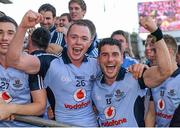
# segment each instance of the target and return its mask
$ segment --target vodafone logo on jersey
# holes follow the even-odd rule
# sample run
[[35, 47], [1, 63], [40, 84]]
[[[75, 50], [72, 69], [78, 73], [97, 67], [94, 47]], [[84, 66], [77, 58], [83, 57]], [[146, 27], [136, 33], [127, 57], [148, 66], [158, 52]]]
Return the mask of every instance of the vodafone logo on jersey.
[[159, 99], [158, 102], [158, 108], [159, 110], [163, 110], [165, 107], [165, 103], [163, 99]]
[[12, 98], [8, 92], [4, 91], [2, 92], [0, 92], [0, 98], [2, 99], [7, 103], [11, 102], [12, 100]]
[[80, 101], [84, 100], [86, 97], [86, 90], [82, 88], [80, 88], [76, 90], [74, 94], [74, 99], [79, 102]]
[[116, 113], [115, 107], [111, 106], [108, 106], [104, 111], [104, 112], [106, 119], [110, 119], [114, 117]]

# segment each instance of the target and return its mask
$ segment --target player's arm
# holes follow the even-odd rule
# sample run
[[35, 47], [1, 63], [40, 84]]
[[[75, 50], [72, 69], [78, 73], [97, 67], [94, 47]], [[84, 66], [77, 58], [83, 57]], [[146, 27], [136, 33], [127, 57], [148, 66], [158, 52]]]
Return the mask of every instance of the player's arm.
[[140, 20], [140, 24], [146, 29], [153, 35], [156, 37], [156, 41], [154, 43], [156, 54], [155, 52], [157, 62], [157, 66], [153, 66], [146, 70], [143, 75], [144, 83], [149, 87], [153, 87], [157, 86], [161, 83], [168, 77], [170, 76], [172, 71], [171, 70], [172, 68], [171, 64], [171, 60], [169, 52], [164, 40], [163, 39], [163, 35], [161, 31], [157, 26], [156, 24], [151, 17], [145, 17]]
[[42, 20], [42, 16], [38, 13], [36, 13], [30, 10], [24, 16], [19, 26], [18, 27], [17, 31], [15, 35], [15, 36], [11, 42], [9, 46], [9, 49], [7, 55], [7, 65], [18, 69], [21, 70], [25, 71], [27, 73], [35, 73], [39, 71], [40, 63], [38, 58], [34, 56], [26, 54], [22, 54], [23, 49], [24, 39], [27, 29], [34, 27], [34, 26]]
[[155, 125], [155, 114], [154, 101], [149, 101], [149, 105], [146, 117], [145, 118], [145, 127], [154, 127]]
[[21, 115], [33, 115], [38, 116], [43, 114], [45, 110], [46, 106], [46, 93], [45, 89], [39, 89], [41, 90], [36, 90], [31, 92], [32, 97], [33, 101], [32, 103], [26, 104], [12, 104], [0, 103], [0, 120], [4, 120], [10, 117], [10, 115], [16, 114]]

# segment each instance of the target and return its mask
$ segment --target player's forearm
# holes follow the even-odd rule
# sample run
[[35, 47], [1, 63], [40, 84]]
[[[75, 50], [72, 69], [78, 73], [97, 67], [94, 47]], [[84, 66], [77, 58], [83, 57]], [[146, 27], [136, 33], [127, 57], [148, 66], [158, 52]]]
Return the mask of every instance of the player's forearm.
[[163, 76], [164, 80], [166, 78], [171, 74], [171, 58], [167, 47], [163, 39], [160, 40], [153, 45], [155, 45], [156, 53], [157, 67], [158, 65], [159, 72], [162, 78]]
[[27, 115], [33, 115], [38, 116], [44, 113], [45, 111], [45, 107], [46, 105], [39, 103], [31, 103], [29, 104], [22, 105], [16, 104], [9, 104], [8, 108], [11, 113], [12, 114]]

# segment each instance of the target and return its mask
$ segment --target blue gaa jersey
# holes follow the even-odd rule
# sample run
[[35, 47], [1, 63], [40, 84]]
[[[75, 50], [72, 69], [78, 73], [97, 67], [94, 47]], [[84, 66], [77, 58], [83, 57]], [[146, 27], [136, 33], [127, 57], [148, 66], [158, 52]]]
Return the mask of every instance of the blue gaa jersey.
[[121, 66], [124, 68], [126, 68], [126, 69], [130, 66], [134, 64], [140, 63], [137, 61], [137, 60], [129, 56], [124, 56], [123, 62]]
[[[0, 97], [7, 103], [23, 104], [27, 104], [31, 102], [30, 90], [29, 85], [28, 78], [28, 74], [25, 74], [24, 72], [17, 70], [13, 68], [8, 68], [6, 69], [0, 65]], [[31, 125], [15, 121], [0, 121], [0, 127], [22, 127], [33, 126]], [[36, 89], [31, 88], [34, 90]]]
[[56, 121], [61, 122], [68, 125], [77, 126], [97, 126], [97, 120], [94, 112], [92, 106], [91, 94], [92, 90], [92, 82], [95, 78], [100, 70], [96, 59], [87, 57], [85, 56], [83, 60], [83, 63], [79, 66], [81, 67], [77, 67], [71, 63], [70, 59], [68, 58], [66, 48], [62, 53], [62, 57], [58, 59], [54, 59], [51, 63], [51, 64], [46, 74], [44, 81], [45, 85], [49, 86], [52, 91], [54, 94], [56, 100], [55, 101], [55, 117]]
[[[39, 58], [41, 66], [40, 65], [40, 69], [38, 73], [37, 74], [29, 75], [29, 83], [30, 87], [33, 87], [44, 86], [44, 82], [43, 81], [47, 71], [50, 65], [52, 60], [56, 58], [57, 58], [57, 56], [52, 54], [47, 53], [43, 50], [37, 50], [33, 52], [30, 54], [37, 56]], [[50, 89], [48, 88], [46, 89], [47, 93], [47, 103], [51, 103], [50, 104], [53, 109], [54, 111], [54, 96], [50, 94], [52, 94]], [[46, 111], [43, 116], [43, 118], [48, 119], [47, 113], [47, 109], [46, 110]], [[47, 104], [47, 106], [48, 108], [49, 104]]]
[[178, 107], [180, 103], [180, 68], [178, 68], [172, 75], [159, 86], [155, 88], [152, 89], [152, 93], [155, 105], [156, 117], [156, 122], [155, 122], [157, 127], [168, 127], [170, 124], [170, 122], [173, 117], [175, 111]]
[[144, 127], [144, 97], [146, 93], [145, 85], [141, 84], [139, 84], [137, 79], [136, 81], [130, 73], [126, 73], [126, 70], [123, 68], [121, 68], [117, 77], [116, 81], [110, 86], [106, 84], [105, 83], [104, 77], [102, 76], [99, 80], [95, 81], [95, 85], [93, 86], [92, 97], [94, 103], [96, 107], [98, 112], [98, 116], [99, 124], [102, 127]]

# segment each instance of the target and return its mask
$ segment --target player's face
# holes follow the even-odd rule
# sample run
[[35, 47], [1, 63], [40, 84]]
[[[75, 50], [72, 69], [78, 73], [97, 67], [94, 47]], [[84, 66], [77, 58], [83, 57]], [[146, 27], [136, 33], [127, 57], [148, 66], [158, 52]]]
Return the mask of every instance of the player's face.
[[44, 20], [40, 23], [41, 26], [46, 28], [49, 29], [54, 25], [55, 19], [53, 16], [52, 12], [50, 11], [43, 11], [39, 12], [42, 14]]
[[145, 44], [145, 54], [147, 58], [147, 59], [151, 59], [152, 53], [152, 48], [154, 47], [152, 43], [151, 44], [152, 38], [147, 38]]
[[71, 61], [76, 63], [81, 64], [82, 61], [86, 52], [89, 47], [91, 43], [91, 36], [89, 28], [86, 26], [75, 25], [77, 24], [74, 25], [70, 28], [68, 33], [66, 37], [67, 47], [68, 45], [68, 54], [71, 60]]
[[118, 74], [120, 68], [121, 62], [122, 64], [121, 57], [122, 59], [121, 54], [121, 53], [118, 47], [119, 46], [113, 45], [105, 45], [101, 47], [101, 52], [98, 58], [101, 68], [105, 76], [106, 81], [107, 80], [111, 79], [115, 80]]
[[14, 26], [15, 25], [9, 22], [0, 22], [0, 54], [6, 55], [5, 54], [7, 53], [9, 45], [14, 36], [16, 31], [16, 27]]
[[69, 9], [70, 15], [72, 20], [75, 21], [80, 19], [84, 19], [83, 18], [86, 12], [83, 10], [82, 9], [79, 4], [78, 4], [74, 2], [70, 4]]
[[117, 34], [112, 37], [112, 38], [117, 40], [121, 43], [122, 51], [122, 52], [126, 51], [124, 50], [128, 48], [128, 43], [126, 41], [125, 37], [123, 35]]
[[61, 27], [60, 24], [60, 20], [57, 16], [54, 23], [54, 24], [56, 28]]
[[60, 21], [59, 25], [61, 26], [59, 27], [62, 27], [68, 24], [69, 24], [69, 20], [68, 20], [67, 16], [61, 16], [59, 20]]

